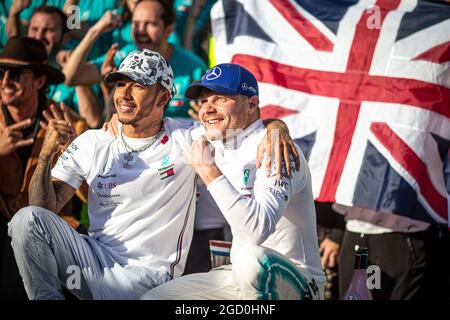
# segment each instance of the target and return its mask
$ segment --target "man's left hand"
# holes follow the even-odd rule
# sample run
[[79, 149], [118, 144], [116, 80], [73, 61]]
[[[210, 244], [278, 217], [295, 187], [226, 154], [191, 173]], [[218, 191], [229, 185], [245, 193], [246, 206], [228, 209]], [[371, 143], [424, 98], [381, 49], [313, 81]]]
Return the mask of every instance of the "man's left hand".
[[118, 126], [119, 122], [118, 118], [117, 113], [113, 113], [115, 114], [112, 114], [111, 119], [103, 124], [102, 129], [103, 130], [107, 132], [113, 136], [118, 136]]
[[265, 156], [266, 175], [269, 177], [272, 165], [272, 154], [275, 158], [276, 176], [281, 180], [283, 168], [282, 165], [284, 160], [286, 176], [290, 177], [292, 173], [291, 162], [291, 155], [295, 163], [295, 170], [300, 171], [300, 161], [299, 154], [291, 137], [288, 129], [284, 122], [277, 119], [275, 120], [265, 120], [263, 121], [267, 128], [267, 133], [258, 146], [256, 162], [256, 167], [260, 168], [262, 164], [262, 160]]

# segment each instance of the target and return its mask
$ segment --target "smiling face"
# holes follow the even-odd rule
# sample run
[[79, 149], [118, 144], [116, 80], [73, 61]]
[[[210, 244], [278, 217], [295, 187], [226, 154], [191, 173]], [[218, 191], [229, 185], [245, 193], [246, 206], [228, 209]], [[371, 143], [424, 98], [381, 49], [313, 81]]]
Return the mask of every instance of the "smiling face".
[[168, 91], [159, 84], [155, 84], [148, 87], [140, 85], [140, 84], [129, 79], [126, 78], [118, 81], [114, 95], [114, 99], [119, 121], [124, 124], [128, 125], [151, 124], [156, 124], [161, 122], [164, 106], [167, 102], [170, 96]]
[[164, 8], [157, 1], [142, 1], [137, 4], [133, 13], [131, 30], [134, 41], [138, 48], [143, 49], [149, 49], [153, 51], [160, 52], [163, 44], [172, 31], [173, 29], [173, 25], [166, 26], [162, 18]]
[[3, 104], [18, 107], [31, 107], [30, 102], [37, 101], [38, 91], [45, 83], [46, 77], [43, 75], [38, 77], [31, 69], [6, 69], [0, 68], [1, 84], [0, 88], [1, 92], [1, 100]]
[[213, 140], [228, 139], [235, 135], [240, 130], [228, 130], [231, 129], [244, 129], [253, 121], [253, 112], [250, 108], [250, 98], [242, 95], [226, 95], [217, 93], [207, 89], [202, 89], [199, 99], [200, 106], [199, 117], [202, 124], [205, 128], [208, 139]]

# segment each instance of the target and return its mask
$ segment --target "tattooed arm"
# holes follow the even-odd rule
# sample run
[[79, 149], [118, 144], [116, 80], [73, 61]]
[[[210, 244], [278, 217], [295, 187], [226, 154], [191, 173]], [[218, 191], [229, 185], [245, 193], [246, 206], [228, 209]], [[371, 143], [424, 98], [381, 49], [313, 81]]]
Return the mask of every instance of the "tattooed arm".
[[57, 180], [52, 181], [51, 170], [54, 156], [70, 143], [75, 134], [74, 130], [71, 125], [70, 116], [63, 107], [63, 114], [57, 112], [56, 107], [50, 106], [55, 118], [50, 120], [46, 129], [46, 133], [41, 151], [39, 156], [38, 163], [30, 182], [29, 189], [29, 205], [38, 206], [45, 208], [56, 213], [58, 213], [74, 194], [76, 189], [64, 182]]
[[47, 209], [53, 212], [58, 213], [71, 198], [72, 198], [76, 191], [77, 190], [65, 182], [58, 180], [52, 180], [51, 171], [52, 158], [39, 157], [37, 166], [29, 185], [29, 205], [34, 206], [39, 206]]

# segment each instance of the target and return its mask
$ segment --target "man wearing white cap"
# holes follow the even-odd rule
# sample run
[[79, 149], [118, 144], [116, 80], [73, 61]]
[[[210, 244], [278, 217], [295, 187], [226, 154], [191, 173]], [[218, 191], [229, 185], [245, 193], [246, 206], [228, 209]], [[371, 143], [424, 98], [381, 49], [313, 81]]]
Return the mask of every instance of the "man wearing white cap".
[[[190, 123], [163, 118], [163, 112], [173, 94], [173, 71], [160, 54], [146, 49], [132, 51], [121, 64], [118, 71], [109, 73], [104, 80], [117, 83], [114, 99], [119, 121], [118, 136], [114, 136], [102, 130], [89, 130], [75, 139], [60, 157], [55, 167], [51, 169], [51, 160], [69, 140], [72, 132], [68, 119], [50, 121], [29, 192], [30, 206], [18, 211], [9, 224], [8, 233], [11, 237], [15, 256], [29, 299], [63, 299], [61, 284], [81, 299], [136, 299], [149, 290], [182, 274], [192, 237], [195, 207], [195, 171], [189, 164], [185, 156], [192, 142], [193, 131]], [[90, 222], [89, 236], [80, 235], [55, 214], [72, 196], [84, 180], [89, 186], [88, 210]]]
[[[163, 111], [171, 97], [173, 86], [173, 74], [171, 68], [160, 54], [146, 49], [132, 52], [123, 62], [118, 72], [109, 73], [105, 80], [118, 83], [114, 100], [121, 125], [119, 137], [115, 137], [102, 130], [90, 130], [79, 136], [60, 157], [56, 166], [51, 170], [51, 160], [70, 136], [70, 127], [66, 120], [50, 121], [32, 183], [35, 187], [30, 192], [30, 206], [19, 211], [9, 224], [9, 230], [16, 259], [29, 299], [63, 299], [61, 284], [81, 299], [136, 299], [150, 289], [182, 274], [192, 236], [195, 206], [195, 171], [185, 162], [183, 149], [190, 144], [190, 134], [180, 125], [168, 119], [163, 122]], [[55, 214], [72, 196], [84, 180], [89, 184], [88, 210], [90, 221], [89, 236], [80, 235]]]

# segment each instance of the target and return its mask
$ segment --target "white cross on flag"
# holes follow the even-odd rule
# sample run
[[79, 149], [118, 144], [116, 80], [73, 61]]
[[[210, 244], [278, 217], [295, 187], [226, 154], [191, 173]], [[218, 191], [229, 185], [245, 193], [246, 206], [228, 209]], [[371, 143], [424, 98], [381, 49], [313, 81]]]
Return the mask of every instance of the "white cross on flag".
[[214, 5], [211, 13], [216, 59], [217, 63], [232, 62], [241, 64], [255, 75], [260, 85], [260, 97], [263, 117], [279, 117], [286, 122], [308, 160], [313, 179], [313, 190], [317, 201], [333, 202], [391, 213], [426, 222], [448, 224], [450, 184], [450, 5], [444, 2], [416, 0], [223, 0]]

